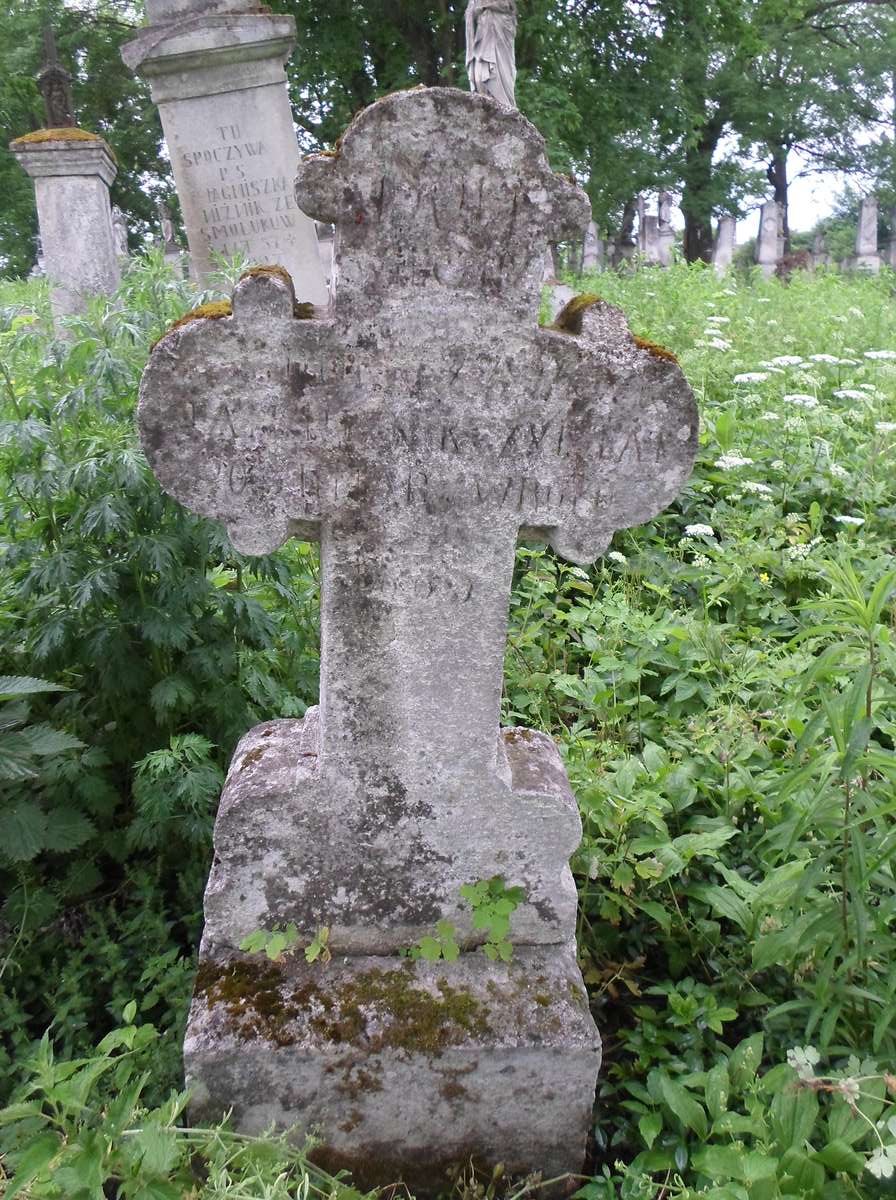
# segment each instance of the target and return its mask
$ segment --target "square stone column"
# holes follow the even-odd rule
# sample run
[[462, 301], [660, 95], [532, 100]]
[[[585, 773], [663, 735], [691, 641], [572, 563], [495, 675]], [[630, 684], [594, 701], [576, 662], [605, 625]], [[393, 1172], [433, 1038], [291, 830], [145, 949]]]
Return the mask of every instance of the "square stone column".
[[852, 262], [853, 269], [876, 274], [880, 273], [881, 259], [878, 249], [878, 202], [876, 197], [864, 197], [860, 203], [856, 243], [856, 254]]
[[185, 224], [194, 273], [201, 281], [215, 272], [214, 252], [230, 257], [240, 251], [254, 264], [283, 266], [292, 276], [299, 301], [324, 305], [329, 295], [313, 222], [298, 209], [292, 191], [300, 157], [288, 94], [284, 66], [294, 46], [295, 19], [262, 11], [243, 0], [195, 0], [177, 4], [170, 0], [147, 4], [152, 25], [121, 51], [127, 66], [149, 79], [153, 98], [159, 108]]
[[110, 146], [97, 135], [76, 128], [41, 130], [13, 141], [9, 149], [34, 182], [45, 271], [51, 284], [51, 302], [54, 319], [83, 313], [92, 294], [114, 292], [121, 278], [115, 247], [109, 189], [118, 171]]

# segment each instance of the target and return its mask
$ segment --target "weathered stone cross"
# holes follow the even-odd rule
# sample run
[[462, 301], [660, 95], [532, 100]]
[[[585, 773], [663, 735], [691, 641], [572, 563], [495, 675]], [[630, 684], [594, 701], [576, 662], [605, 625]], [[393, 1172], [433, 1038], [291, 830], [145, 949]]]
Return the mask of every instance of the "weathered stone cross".
[[[337, 152], [302, 164], [296, 198], [306, 214], [337, 226], [335, 304], [327, 313], [297, 307], [289, 277], [274, 267], [248, 273], [235, 288], [232, 307], [203, 312], [165, 335], [154, 351], [142, 385], [140, 425], [149, 460], [166, 489], [190, 508], [224, 522], [238, 550], [263, 555], [294, 535], [322, 542], [322, 648], [320, 704], [301, 721], [272, 721], [250, 732], [237, 748], [218, 814], [199, 975], [184, 1050], [196, 1117], [215, 1119], [231, 1108], [239, 1128], [317, 1129], [321, 1163], [351, 1168], [364, 1187], [402, 1177], [416, 1186], [444, 1186], [443, 1166], [460, 1161], [555, 1173], [581, 1168], [601, 1050], [574, 954], [576, 895], [568, 861], [582, 834], [579, 816], [557, 749], [544, 734], [499, 728], [503, 657], [515, 547], [520, 536], [540, 539], [574, 562], [588, 563], [604, 550], [615, 530], [648, 519], [672, 500], [691, 468], [698, 428], [693, 398], [671, 355], [636, 344], [617, 310], [595, 303], [557, 329], [537, 328], [544, 246], [585, 228], [590, 214], [584, 193], [548, 170], [542, 137], [520, 114], [457, 90], [422, 89], [385, 98], [357, 117]], [[507, 967], [470, 952], [451, 962], [410, 961], [397, 955], [446, 919], [467, 951], [479, 941], [459, 887], [498, 875], [527, 893], [513, 920], [514, 962]], [[325, 969], [296, 955], [274, 968], [237, 952], [246, 934], [291, 922], [308, 936], [327, 925], [334, 959]]]
[[[166, 490], [196, 512], [224, 521], [237, 548], [252, 555], [272, 552], [291, 535], [322, 542], [322, 648], [319, 725], [311, 718], [300, 731], [303, 747], [281, 747], [283, 807], [277, 819], [244, 801], [228, 824], [226, 796], [216, 835], [217, 873], [229, 882], [219, 895], [213, 877], [207, 904], [206, 941], [235, 944], [244, 933], [286, 919], [331, 926], [334, 944], [350, 951], [403, 947], [443, 916], [464, 927], [459, 884], [500, 872], [526, 887], [530, 901], [514, 920], [520, 941], [557, 941], [576, 900], [566, 863], [581, 834], [575, 805], [537, 734], [527, 750], [498, 736], [503, 660], [515, 546], [520, 536], [542, 539], [573, 562], [589, 563], [605, 549], [614, 530], [647, 520], [671, 501], [691, 469], [697, 426], [692, 396], [675, 362], [637, 346], [616, 311], [599, 305], [586, 314], [583, 337], [536, 327], [545, 244], [582, 229], [590, 216], [585, 195], [547, 167], [541, 136], [520, 114], [456, 90], [420, 90], [390, 96], [359, 115], [335, 155], [306, 160], [296, 185], [300, 208], [337, 228], [335, 309], [321, 319], [300, 319], [288, 279], [275, 271], [248, 274], [234, 291], [232, 317], [190, 321], [162, 339], [152, 355], [141, 392], [140, 425], [150, 463]], [[247, 773], [272, 749], [271, 736], [244, 755]]]

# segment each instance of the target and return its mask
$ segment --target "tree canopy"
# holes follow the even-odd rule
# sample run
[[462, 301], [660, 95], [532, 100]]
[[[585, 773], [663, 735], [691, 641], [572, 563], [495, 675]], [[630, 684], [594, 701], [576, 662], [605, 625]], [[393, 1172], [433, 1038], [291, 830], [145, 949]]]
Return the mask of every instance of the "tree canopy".
[[[590, 194], [597, 222], [609, 233], [638, 193], [666, 188], [679, 195], [685, 219], [684, 249], [688, 260], [709, 257], [713, 218], [725, 212], [740, 214], [768, 194], [787, 204], [788, 158], [797, 149], [816, 171], [846, 170], [858, 186], [876, 188], [887, 203], [896, 199], [893, 109], [896, 51], [896, 0], [521, 0], [517, 47], [519, 108], [545, 133], [554, 169], [574, 173]], [[120, 163], [112, 200], [126, 212], [135, 246], [145, 239], [155, 220], [155, 199], [174, 194], [160, 123], [146, 84], [126, 71], [119, 50], [143, 19], [142, 4], [129, 0], [0, 0], [0, 187], [6, 200], [0, 213], [0, 265], [7, 274], [25, 273], [34, 261], [36, 225], [32, 184], [5, 148], [9, 141], [43, 123], [42, 102], [34, 79], [41, 65], [43, 25], [55, 24], [61, 60], [74, 75], [74, 100], [80, 124], [107, 137]], [[272, 0], [270, 8], [296, 17], [298, 44], [288, 67], [292, 103], [300, 141], [306, 150], [332, 145], [356, 111], [394, 89], [422, 84], [466, 87], [463, 34], [464, 0]]]

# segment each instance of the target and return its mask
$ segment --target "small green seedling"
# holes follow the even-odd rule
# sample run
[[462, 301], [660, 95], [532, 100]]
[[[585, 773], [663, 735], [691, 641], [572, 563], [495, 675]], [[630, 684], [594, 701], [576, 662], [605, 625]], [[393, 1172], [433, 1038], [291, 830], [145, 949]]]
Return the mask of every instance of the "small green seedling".
[[445, 921], [439, 921], [436, 926], [436, 936], [424, 936], [417, 945], [404, 952], [406, 956], [414, 960], [423, 959], [427, 961], [454, 961], [460, 956], [460, 948], [456, 940], [456, 931], [453, 925]]
[[[296, 924], [290, 923], [285, 928], [277, 926], [272, 930], [257, 929], [240, 942], [239, 949], [247, 953], [259, 953], [264, 952], [271, 961], [282, 962], [285, 957], [299, 948], [299, 936]], [[303, 950], [308, 963], [320, 962], [326, 964], [331, 960], [331, 953], [328, 947], [329, 927], [320, 927], [311, 943]]]
[[494, 961], [510, 962], [513, 955], [513, 947], [508, 937], [511, 915], [526, 898], [525, 890], [518, 886], [508, 888], [502, 876], [493, 876], [490, 880], [464, 885], [460, 889], [462, 897], [469, 902], [473, 910], [473, 928], [486, 931], [486, 941], [483, 948], [487, 956]]

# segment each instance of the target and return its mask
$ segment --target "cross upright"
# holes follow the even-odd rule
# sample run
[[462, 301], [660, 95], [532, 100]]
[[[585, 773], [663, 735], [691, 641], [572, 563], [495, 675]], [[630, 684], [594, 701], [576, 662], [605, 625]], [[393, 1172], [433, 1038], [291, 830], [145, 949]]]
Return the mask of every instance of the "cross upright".
[[[269, 554], [291, 536], [321, 541], [321, 707], [287, 735], [268, 729], [238, 752], [216, 830], [216, 862], [206, 900], [206, 945], [237, 944], [241, 934], [291, 918], [304, 928], [330, 926], [334, 945], [350, 953], [406, 945], [444, 916], [465, 927], [458, 886], [499, 873], [528, 891], [515, 927], [522, 942], [563, 942], [573, 929], [575, 897], [567, 862], [581, 835], [579, 817], [556, 754], [542, 735], [501, 736], [500, 719], [503, 663], [515, 548], [521, 537], [541, 540], [575, 563], [593, 562], [618, 529], [650, 519], [673, 499], [691, 468], [698, 430], [693, 397], [671, 356], [637, 345], [617, 311], [599, 303], [579, 317], [581, 333], [537, 327], [545, 245], [582, 232], [591, 215], [585, 193], [547, 167], [543, 139], [521, 114], [504, 110], [489, 98], [447, 89], [419, 89], [387, 97], [357, 116], [335, 153], [305, 160], [296, 183], [299, 208], [336, 228], [334, 303], [329, 311], [297, 306], [288, 276], [274, 268], [250, 272], [236, 285], [231, 310], [201, 313], [165, 336], [154, 350], [141, 390], [140, 427], [149, 461], [166, 490], [193, 510], [224, 522], [238, 551]], [[266, 779], [247, 800], [239, 782], [262, 776]]]

